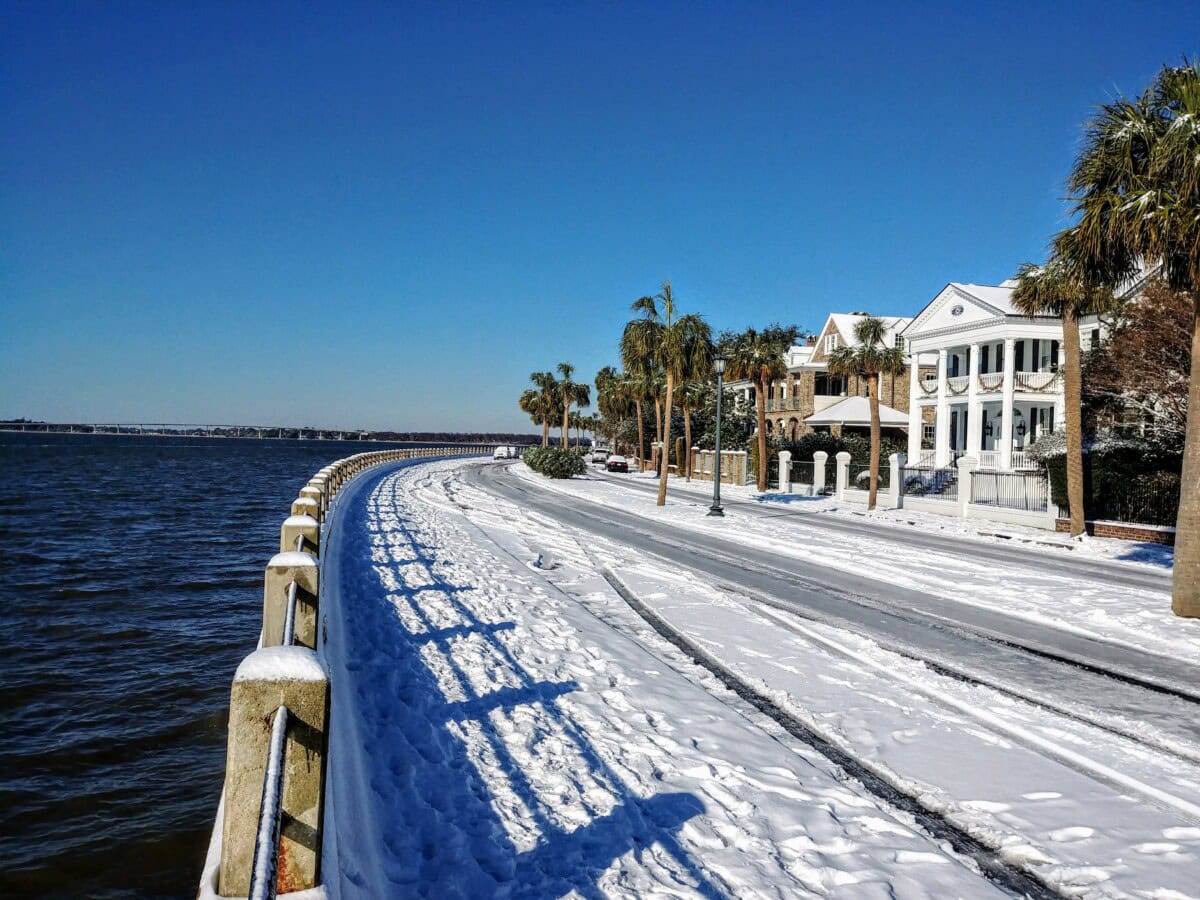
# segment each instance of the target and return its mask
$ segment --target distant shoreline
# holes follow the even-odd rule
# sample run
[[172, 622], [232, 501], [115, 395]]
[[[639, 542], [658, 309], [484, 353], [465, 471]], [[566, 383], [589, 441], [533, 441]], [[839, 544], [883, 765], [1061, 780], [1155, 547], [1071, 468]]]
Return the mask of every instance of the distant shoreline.
[[246, 440], [323, 441], [349, 443], [493, 444], [497, 443], [532, 444], [540, 441], [540, 436], [509, 433], [408, 432], [366, 432], [349, 430], [263, 426], [204, 425], [179, 423], [157, 423], [97, 425], [74, 423], [0, 422], [0, 433], [43, 435], [188, 438]]

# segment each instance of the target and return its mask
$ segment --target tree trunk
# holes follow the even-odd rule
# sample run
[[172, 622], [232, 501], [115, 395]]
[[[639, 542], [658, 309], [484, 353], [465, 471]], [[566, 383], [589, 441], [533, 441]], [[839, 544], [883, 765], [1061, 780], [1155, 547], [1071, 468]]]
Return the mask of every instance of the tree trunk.
[[644, 435], [644, 424], [643, 415], [642, 402], [639, 398], [635, 403], [637, 418], [638, 444], [637, 452], [638, 470], [641, 471], [644, 457], [644, 450], [645, 446]]
[[756, 476], [756, 483], [758, 491], [763, 492], [767, 490], [768, 479], [767, 462], [766, 456], [767, 450], [766, 415], [766, 387], [765, 383], [756, 385], [756, 404], [758, 423], [758, 436], [757, 440], [758, 452], [758, 462]]
[[542, 430], [542, 445], [544, 448], [549, 446], [549, 435], [550, 425], [548, 416], [543, 415], [542, 422], [543, 429]]
[[1172, 610], [1176, 615], [1186, 617], [1200, 617], [1200, 288], [1194, 294], [1193, 301], [1195, 305], [1191, 351], [1191, 369], [1179, 508], [1177, 520], [1172, 595]]
[[561, 446], [564, 450], [568, 448], [569, 442], [569, 419], [570, 401], [564, 403], [564, 408], [561, 432]]
[[664, 506], [666, 499], [669, 464], [668, 449], [670, 445], [670, 431], [671, 423], [670, 412], [673, 396], [673, 379], [669, 371], [666, 380], [665, 409], [666, 413], [664, 427], [663, 447], [660, 451], [660, 481], [657, 499], [657, 506]]
[[663, 433], [662, 410], [662, 396], [655, 396], [655, 446], [651, 455], [653, 465], [657, 466], [663, 451]]
[[685, 460], [681, 462], [686, 480], [690, 481], [692, 456], [691, 458], [691, 440], [690, 411], [688, 405], [682, 406], [684, 422], [685, 442]]
[[1065, 363], [1065, 389], [1066, 466], [1068, 502], [1070, 509], [1070, 535], [1075, 538], [1085, 532], [1085, 520], [1082, 447], [1082, 416], [1080, 339], [1077, 314], [1073, 307], [1068, 306], [1064, 311], [1063, 320]]
[[876, 509], [880, 453], [880, 444], [881, 440], [880, 431], [879, 404], [878, 392], [879, 388], [879, 374], [872, 376], [868, 375], [868, 394], [870, 413], [870, 442], [868, 511]]

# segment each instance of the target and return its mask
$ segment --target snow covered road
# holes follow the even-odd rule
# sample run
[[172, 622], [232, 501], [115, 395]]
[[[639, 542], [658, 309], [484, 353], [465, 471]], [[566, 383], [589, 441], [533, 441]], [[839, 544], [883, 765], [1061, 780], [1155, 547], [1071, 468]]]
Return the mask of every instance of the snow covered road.
[[[1174, 709], [1158, 705], [1164, 698], [1135, 685], [1124, 685], [1126, 710], [1114, 709], [1108, 698], [1122, 683], [1025, 654], [1044, 680], [1015, 691], [950, 676], [938, 667], [894, 653], [862, 635], [766, 607], [737, 587], [754, 567], [735, 567], [720, 590], [694, 573], [721, 571], [720, 544], [698, 540], [708, 528], [680, 529], [686, 516], [702, 520], [694, 505], [656, 510], [615, 486], [573, 479], [564, 486], [528, 476], [518, 492], [497, 494], [506, 481], [495, 466], [471, 469], [456, 494], [470, 516], [495, 533], [515, 531], [528, 548], [558, 562], [547, 574], [571, 594], [601, 602], [571, 585], [600, 569], [612, 569], [681, 634], [890, 780], [1067, 896], [1195, 897], [1200, 879], [1200, 777], [1195, 704], [1174, 697]], [[1081, 594], [1102, 595], [1104, 584], [1059, 578], [1058, 597], [1067, 608]], [[870, 579], [875, 561], [861, 543], [840, 550]], [[1123, 623], [1110, 621], [1116, 636], [1092, 626], [1091, 639], [1129, 649]], [[1111, 586], [1123, 619], [1136, 616], [1139, 599]], [[1066, 692], [1066, 701], [1045, 705], [1020, 699], [1036, 689], [1052, 695]], [[812, 568], [793, 593], [815, 594]], [[1162, 629], [1161, 614], [1150, 612], [1147, 630]], [[1182, 630], [1173, 641], [1187, 647], [1195, 633]], [[1157, 710], [1166, 718], [1147, 721], [1142, 709]], [[968, 561], [949, 559], [947, 566], [965, 569]], [[1151, 612], [1159, 597], [1140, 600]]]
[[460, 461], [371, 470], [343, 491], [327, 532], [323, 581], [323, 652], [330, 668], [333, 692], [324, 868], [330, 897], [512, 897], [689, 896], [712, 897], [984, 897], [1003, 893], [974, 867], [844, 776], [838, 768], [729, 691], [654, 634], [611, 590], [578, 543], [563, 538], [562, 529], [462, 483]]

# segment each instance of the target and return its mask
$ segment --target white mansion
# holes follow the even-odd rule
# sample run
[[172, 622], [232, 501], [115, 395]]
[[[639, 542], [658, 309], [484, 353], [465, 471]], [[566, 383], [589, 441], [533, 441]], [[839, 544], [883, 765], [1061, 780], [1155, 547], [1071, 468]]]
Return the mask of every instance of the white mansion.
[[[918, 366], [912, 364], [909, 400], [908, 457], [910, 465], [923, 464], [943, 468], [965, 453], [977, 458], [981, 469], [1013, 470], [1031, 466], [1023, 451], [1040, 435], [1054, 430], [1064, 422], [1062, 326], [1060, 317], [1028, 317], [1013, 307], [1011, 298], [1016, 282], [1009, 280], [998, 286], [950, 283], [912, 321], [902, 333], [911, 361], [936, 367], [936, 375], [918, 376]], [[932, 442], [932, 450], [921, 449]]]

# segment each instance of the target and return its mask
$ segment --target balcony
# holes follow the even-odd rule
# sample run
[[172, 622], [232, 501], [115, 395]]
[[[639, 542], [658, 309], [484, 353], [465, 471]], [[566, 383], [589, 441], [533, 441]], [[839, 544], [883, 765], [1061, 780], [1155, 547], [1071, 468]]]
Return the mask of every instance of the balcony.
[[979, 391], [983, 393], [994, 393], [1002, 390], [1004, 377], [1002, 372], [983, 373], [978, 376]]
[[956, 376], [947, 379], [947, 392], [952, 395], [960, 395], [966, 392], [969, 386], [970, 380], [970, 376]]
[[792, 398], [776, 399], [768, 399], [766, 402], [766, 412], [772, 412], [797, 411], [801, 409], [801, 399], [793, 396]]

